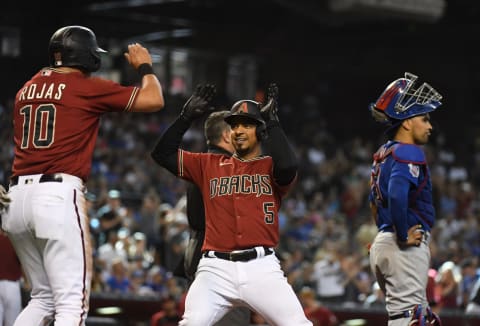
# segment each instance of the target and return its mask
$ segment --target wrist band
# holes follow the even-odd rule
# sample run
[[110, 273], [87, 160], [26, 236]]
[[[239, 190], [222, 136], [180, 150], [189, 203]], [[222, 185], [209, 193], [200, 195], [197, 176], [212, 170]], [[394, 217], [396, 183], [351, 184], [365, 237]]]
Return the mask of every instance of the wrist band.
[[143, 78], [144, 75], [150, 74], [154, 74], [153, 68], [151, 64], [147, 63], [144, 63], [140, 65], [139, 66], [137, 69], [138, 72], [141, 77]]

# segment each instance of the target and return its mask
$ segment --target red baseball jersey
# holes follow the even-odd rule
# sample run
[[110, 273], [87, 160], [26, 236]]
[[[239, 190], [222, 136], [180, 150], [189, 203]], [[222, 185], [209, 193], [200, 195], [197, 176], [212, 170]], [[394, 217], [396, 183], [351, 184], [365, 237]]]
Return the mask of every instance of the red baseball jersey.
[[15, 153], [12, 176], [35, 174], [67, 173], [87, 180], [91, 166], [91, 161], [99, 127], [100, 118], [105, 112], [118, 111], [130, 111], [140, 88], [132, 86], [123, 86], [112, 81], [95, 77], [89, 77], [79, 72], [65, 72], [52, 68], [45, 68], [40, 71], [20, 89], [16, 95], [14, 113], [14, 133]]
[[279, 238], [278, 211], [280, 207], [282, 198], [287, 192], [292, 184], [285, 186], [279, 186], [274, 182], [273, 173], [273, 162], [271, 157], [265, 156], [245, 161], [233, 156], [210, 153], [195, 153], [179, 150], [178, 165], [179, 177], [195, 183], [201, 190], [205, 208], [205, 221], [206, 225], [205, 238], [202, 250], [213, 250], [226, 252], [260, 246], [274, 247], [278, 244]]
[[17, 256], [11, 243], [7, 236], [0, 232], [0, 255], [1, 259], [0, 268], [0, 280], [4, 280], [15, 281], [19, 280], [21, 276], [21, 266]]

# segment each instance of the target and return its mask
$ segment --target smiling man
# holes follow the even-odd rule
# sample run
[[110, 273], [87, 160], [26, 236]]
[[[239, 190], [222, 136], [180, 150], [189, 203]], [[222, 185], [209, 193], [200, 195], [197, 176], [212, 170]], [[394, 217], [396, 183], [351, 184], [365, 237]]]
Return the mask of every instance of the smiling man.
[[370, 250], [370, 264], [380, 286], [386, 295], [386, 306], [389, 316], [388, 326], [426, 325], [438, 325], [440, 322], [437, 316], [430, 311], [426, 295], [426, 290], [430, 265], [430, 252], [428, 243], [431, 229], [435, 221], [430, 175], [425, 156], [421, 146], [427, 143], [433, 129], [430, 120], [430, 113], [440, 106], [442, 96], [427, 83], [418, 85], [417, 76], [405, 72], [405, 78], [400, 78], [390, 83], [375, 103], [370, 105], [371, 112], [376, 121], [387, 124], [386, 136], [390, 139], [374, 153], [371, 176], [370, 206], [379, 231]]
[[175, 175], [196, 184], [201, 191], [205, 208], [205, 237], [202, 249], [203, 254], [193, 281], [187, 294], [185, 312], [179, 326], [209, 326], [214, 324], [232, 308], [238, 306], [248, 307], [261, 314], [270, 325], [283, 326], [295, 326], [312, 325], [306, 318], [299, 300], [284, 275], [274, 251], [279, 241], [279, 231], [278, 212], [282, 199], [293, 185], [297, 174], [297, 159], [279, 123], [277, 113], [278, 86], [273, 84], [269, 87], [266, 106], [251, 100], [238, 101], [234, 104], [225, 120], [232, 128], [231, 139], [235, 152], [232, 156], [218, 153], [192, 153], [179, 148], [183, 136], [193, 121], [208, 111], [215, 89], [212, 85], [199, 86], [185, 105], [177, 120], [171, 125], [160, 139], [152, 154], [154, 160]]

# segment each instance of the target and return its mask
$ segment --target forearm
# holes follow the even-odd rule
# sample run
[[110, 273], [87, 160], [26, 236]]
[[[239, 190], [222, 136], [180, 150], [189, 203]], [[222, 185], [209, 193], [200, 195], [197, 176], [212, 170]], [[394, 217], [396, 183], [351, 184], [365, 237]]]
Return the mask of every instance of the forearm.
[[390, 212], [397, 236], [398, 240], [402, 242], [406, 242], [408, 238], [408, 227], [407, 223], [408, 205], [409, 182], [407, 179], [400, 177], [395, 177], [390, 180], [388, 189], [389, 193], [389, 204]]
[[265, 154], [271, 156], [273, 160], [273, 172], [276, 182], [281, 185], [289, 184], [296, 176], [298, 168], [298, 162], [295, 154], [287, 138], [278, 121], [267, 121], [268, 138], [263, 141], [263, 147]]
[[168, 170], [175, 175], [178, 175], [178, 169], [177, 160], [178, 152], [183, 136], [190, 126], [191, 122], [185, 120], [180, 117], [178, 117], [169, 127], [165, 132], [160, 138], [156, 145], [151, 153], [153, 160]]
[[161, 85], [158, 79], [155, 75], [152, 65], [152, 59], [148, 50], [138, 43], [128, 44], [128, 51], [124, 55], [128, 62], [139, 74], [141, 81], [141, 85], [132, 107], [132, 112], [152, 112], [161, 110], [164, 106], [164, 99]]
[[157, 77], [153, 74], [147, 74], [142, 77], [142, 85], [140, 89], [133, 107], [133, 110], [137, 112], [152, 112], [161, 110], [164, 106], [163, 90], [159, 81]]

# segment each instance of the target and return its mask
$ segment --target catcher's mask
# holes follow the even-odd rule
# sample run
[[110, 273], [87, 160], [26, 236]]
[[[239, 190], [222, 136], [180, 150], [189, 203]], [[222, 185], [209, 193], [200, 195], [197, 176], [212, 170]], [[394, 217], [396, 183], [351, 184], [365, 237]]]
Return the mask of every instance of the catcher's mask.
[[52, 67], [60, 67], [62, 66], [78, 68], [88, 73], [97, 71], [101, 65], [100, 53], [105, 53], [106, 51], [100, 48], [97, 43], [96, 37], [93, 31], [88, 28], [81, 26], [72, 25], [63, 27], [57, 30], [52, 36], [49, 43], [49, 62]]
[[251, 100], [240, 100], [233, 104], [229, 114], [224, 120], [231, 126], [237, 117], [244, 117], [256, 124], [256, 135], [258, 140], [260, 141], [266, 137], [266, 124], [260, 113], [261, 103]]
[[404, 78], [397, 79], [388, 85], [376, 102], [368, 105], [372, 115], [376, 121], [390, 125], [392, 125], [409, 118], [431, 112], [438, 108], [441, 104], [442, 96], [431, 86], [426, 82], [417, 87], [416, 82], [418, 78], [416, 75], [406, 72]]

